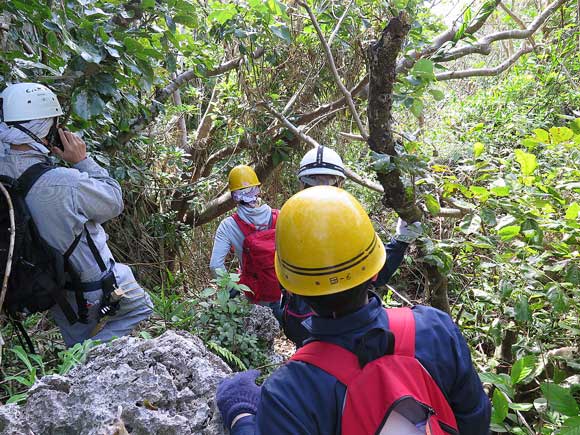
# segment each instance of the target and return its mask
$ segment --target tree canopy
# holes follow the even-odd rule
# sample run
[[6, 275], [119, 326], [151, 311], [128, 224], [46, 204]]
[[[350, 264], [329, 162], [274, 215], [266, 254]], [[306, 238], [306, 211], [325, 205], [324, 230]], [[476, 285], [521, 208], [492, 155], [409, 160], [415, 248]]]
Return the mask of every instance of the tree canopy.
[[[574, 434], [579, 430], [577, 341], [580, 274], [580, 180], [579, 3], [568, 0], [479, 1], [457, 2], [450, 18], [433, 14], [434, 1], [406, 0], [295, 0], [62, 0], [0, 0], [0, 85], [22, 81], [42, 82], [57, 91], [66, 113], [61, 122], [84, 136], [95, 158], [123, 183], [127, 206], [124, 216], [108, 225], [116, 255], [140, 267], [153, 292], [159, 321], [147, 333], [155, 333], [167, 326], [196, 329], [229, 364], [241, 368], [264, 363], [249, 356], [260, 345], [248, 337], [237, 344], [234, 335], [244, 333], [234, 317], [248, 307], [231, 306], [218, 290], [232, 285], [233, 275], [221, 276], [211, 289], [206, 265], [216, 219], [234, 207], [225, 183], [228, 170], [239, 162], [253, 165], [263, 183], [265, 199], [279, 206], [297, 189], [295, 174], [298, 158], [317, 142], [338, 149], [348, 166], [349, 189], [364, 203], [386, 241], [396, 214], [409, 222], [423, 220], [426, 231], [393, 285], [414, 301], [425, 302], [449, 312], [470, 341], [474, 359], [493, 401], [493, 423], [495, 431], [518, 434], [551, 433]], [[14, 380], [3, 385], [9, 398], [17, 393]], [[382, 295], [389, 304], [402, 303], [394, 293]], [[210, 305], [219, 314], [206, 314]]]

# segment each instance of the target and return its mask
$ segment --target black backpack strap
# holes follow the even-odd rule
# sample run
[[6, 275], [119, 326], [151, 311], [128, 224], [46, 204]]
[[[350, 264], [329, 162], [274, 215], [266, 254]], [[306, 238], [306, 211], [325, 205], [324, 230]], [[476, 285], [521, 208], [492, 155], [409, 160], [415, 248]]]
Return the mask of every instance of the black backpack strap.
[[[82, 323], [88, 323], [88, 312], [87, 303], [81, 288], [81, 284], [77, 274], [70, 263], [70, 257], [78, 245], [84, 232], [88, 233], [85, 226], [82, 231], [78, 234], [63, 255], [65, 267], [71, 279], [75, 294], [77, 305], [78, 321]], [[63, 312], [67, 313], [63, 310]]]
[[20, 192], [23, 197], [26, 197], [29, 191], [38, 179], [45, 173], [55, 168], [55, 166], [47, 162], [41, 162], [31, 166], [23, 172], [20, 176], [17, 181], [17, 185]]
[[105, 272], [109, 269], [108, 268], [105, 264], [88, 230], [85, 224], [85, 229], [87, 242], [92, 254], [100, 268], [101, 272]]
[[[87, 323], [88, 319], [88, 311], [87, 304], [82, 285], [75, 272], [70, 264], [70, 257], [78, 245], [82, 237], [83, 233], [86, 234], [87, 243], [91, 252], [101, 271], [105, 273], [108, 269], [93, 240], [85, 224], [82, 231], [77, 235], [67, 250], [63, 255], [65, 263], [65, 268], [69, 271], [69, 275], [77, 277], [73, 283], [78, 313], [78, 320], [83, 323]], [[66, 314], [65, 310], [62, 311]]]

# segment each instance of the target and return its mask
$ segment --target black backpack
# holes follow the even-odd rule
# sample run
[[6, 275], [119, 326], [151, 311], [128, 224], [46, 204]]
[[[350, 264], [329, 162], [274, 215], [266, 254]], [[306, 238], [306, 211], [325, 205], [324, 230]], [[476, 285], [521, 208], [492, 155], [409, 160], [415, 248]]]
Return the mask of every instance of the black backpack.
[[[17, 179], [0, 175], [0, 181], [9, 193], [14, 211], [15, 237], [12, 259], [12, 265], [3, 307], [9, 317], [15, 318], [18, 313], [30, 314], [47, 310], [56, 304], [60, 306], [67, 319], [71, 324], [83, 319], [84, 314], [81, 309], [78, 316], [65, 298], [67, 283], [78, 281], [76, 274], [67, 261], [80, 240], [80, 235], [76, 237], [73, 243], [64, 255], [47, 243], [40, 235], [25, 201], [26, 195], [37, 180], [45, 173], [56, 167], [48, 163], [39, 163], [30, 167]], [[10, 244], [11, 226], [8, 202], [4, 195], [0, 193], [0, 284], [3, 280], [5, 275]]]

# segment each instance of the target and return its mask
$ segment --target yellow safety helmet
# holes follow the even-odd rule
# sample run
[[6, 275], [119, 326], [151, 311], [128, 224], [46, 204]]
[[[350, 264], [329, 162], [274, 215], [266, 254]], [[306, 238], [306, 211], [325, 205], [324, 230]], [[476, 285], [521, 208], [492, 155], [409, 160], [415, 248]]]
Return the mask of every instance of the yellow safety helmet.
[[258, 186], [261, 184], [254, 170], [250, 166], [244, 165], [235, 166], [230, 172], [228, 178], [229, 190], [234, 191], [242, 189], [249, 187]]
[[278, 278], [283, 287], [296, 294], [307, 296], [318, 296], [338, 293], [352, 288], [367, 281], [380, 271], [384, 264], [386, 257], [384, 245], [376, 233], [367, 214], [358, 201], [346, 191], [332, 186], [316, 186], [304, 190], [291, 197], [281, 209], [276, 226], [276, 244], [275, 269]]

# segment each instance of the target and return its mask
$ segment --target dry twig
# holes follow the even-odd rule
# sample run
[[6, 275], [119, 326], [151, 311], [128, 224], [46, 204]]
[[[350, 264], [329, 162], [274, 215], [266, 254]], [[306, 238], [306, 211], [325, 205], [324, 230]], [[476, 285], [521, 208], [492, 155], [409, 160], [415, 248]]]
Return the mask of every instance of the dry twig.
[[[8, 207], [8, 211], [10, 223], [10, 238], [4, 275], [2, 283], [2, 288], [0, 292], [0, 313], [1, 313], [8, 285], [8, 281], [11, 272], [12, 262], [15, 240], [15, 224], [14, 209], [12, 201], [8, 192], [4, 185], [0, 182], [0, 189], [5, 197]], [[0, 331], [0, 365], [1, 363], [2, 347], [4, 342]]]
[[305, 8], [309, 15], [313, 25], [314, 26], [320, 41], [323, 47], [330, 67], [336, 83], [342, 93], [346, 99], [348, 105], [362, 136], [366, 139], [368, 135], [357, 111], [354, 101], [350, 92], [344, 85], [338, 73], [334, 59], [328, 43], [323, 35], [317, 20], [313, 12], [307, 3], [300, 0], [296, 3]]

